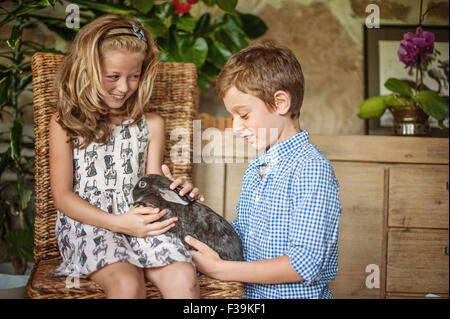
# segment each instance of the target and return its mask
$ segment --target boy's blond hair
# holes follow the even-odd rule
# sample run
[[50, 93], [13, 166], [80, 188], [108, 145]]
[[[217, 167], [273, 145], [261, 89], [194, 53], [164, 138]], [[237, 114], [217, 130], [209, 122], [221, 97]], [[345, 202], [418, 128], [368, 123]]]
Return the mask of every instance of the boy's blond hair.
[[216, 87], [221, 98], [224, 98], [229, 88], [234, 86], [242, 92], [254, 95], [259, 98], [272, 109], [275, 109], [274, 93], [279, 90], [286, 91], [291, 97], [290, 115], [292, 119], [299, 117], [304, 94], [304, 78], [301, 66], [294, 54], [289, 48], [282, 46], [276, 45], [271, 42], [265, 42], [251, 45], [232, 56], [225, 65], [223, 69], [216, 78]]

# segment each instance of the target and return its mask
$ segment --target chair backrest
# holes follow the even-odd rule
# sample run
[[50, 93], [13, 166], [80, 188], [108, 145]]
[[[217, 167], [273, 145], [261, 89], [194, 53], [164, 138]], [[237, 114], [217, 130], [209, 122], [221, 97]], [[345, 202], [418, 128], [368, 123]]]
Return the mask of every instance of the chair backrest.
[[[65, 56], [49, 53], [35, 53], [32, 58], [33, 87], [35, 148], [35, 177], [36, 207], [34, 252], [35, 264], [38, 260], [51, 258], [59, 256], [59, 252], [55, 235], [55, 228], [56, 214], [51, 193], [49, 161], [49, 122], [52, 115], [56, 110], [57, 95], [54, 84], [55, 75], [58, 67], [63, 60]], [[175, 177], [185, 176], [190, 181], [192, 170], [192, 138], [193, 128], [192, 124], [195, 117], [198, 102], [197, 73], [195, 65], [184, 63], [160, 63], [155, 81], [151, 99], [145, 111], [152, 111], [157, 113], [165, 119], [166, 127], [166, 148], [164, 161], [169, 167]], [[179, 153], [189, 150], [190, 160], [172, 162], [170, 151], [175, 144]], [[173, 141], [170, 134], [175, 128], [182, 129], [175, 132]]]

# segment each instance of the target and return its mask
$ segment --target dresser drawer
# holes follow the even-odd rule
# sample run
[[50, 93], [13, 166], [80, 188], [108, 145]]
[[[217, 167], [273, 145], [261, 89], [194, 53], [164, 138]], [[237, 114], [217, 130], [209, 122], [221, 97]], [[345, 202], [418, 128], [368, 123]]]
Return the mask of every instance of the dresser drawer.
[[390, 167], [389, 178], [389, 213], [388, 218], [389, 226], [400, 227], [441, 228], [449, 228], [449, 203], [448, 178], [449, 170], [448, 166], [440, 165], [430, 165], [426, 166], [414, 165], [409, 166], [396, 166]]
[[448, 230], [424, 230], [390, 230], [388, 234], [387, 268], [386, 277], [386, 292], [393, 292], [424, 293], [448, 294], [449, 270], [449, 261], [448, 250], [449, 234]]

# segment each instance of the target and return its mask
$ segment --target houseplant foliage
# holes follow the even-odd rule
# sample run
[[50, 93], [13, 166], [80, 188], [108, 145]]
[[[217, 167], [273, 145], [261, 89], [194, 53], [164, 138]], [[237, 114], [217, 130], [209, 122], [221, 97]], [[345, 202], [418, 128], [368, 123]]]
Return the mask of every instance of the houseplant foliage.
[[[24, 92], [31, 91], [31, 85], [32, 77], [30, 61], [30, 57], [36, 50], [47, 51], [42, 45], [33, 41], [22, 41], [23, 31], [40, 23], [33, 13], [55, 4], [55, 1], [12, 1], [13, 7], [11, 12], [2, 7], [0, 14], [0, 28], [9, 23], [11, 29], [9, 37], [0, 39], [7, 44], [5, 49], [0, 50], [0, 57], [7, 63], [0, 63], [0, 119], [10, 124], [9, 130], [0, 132], [0, 143], [8, 147], [0, 153], [0, 239], [8, 245], [6, 256], [1, 256], [0, 261], [9, 256], [17, 274], [23, 274], [26, 270], [27, 265], [26, 260], [33, 256], [33, 209], [30, 205], [33, 193], [33, 180], [34, 156], [26, 154], [25, 150], [34, 150], [34, 137], [25, 135], [23, 121], [24, 109], [33, 103], [19, 103], [19, 99]], [[4, 178], [7, 172], [16, 178], [11, 180]]]
[[[5, 44], [0, 51], [0, 119], [10, 124], [8, 129], [0, 132], [0, 144], [7, 145], [6, 149], [0, 152], [0, 241], [8, 243], [7, 256], [0, 256], [0, 262], [9, 256], [14, 265], [17, 273], [24, 273], [26, 269], [26, 260], [32, 257], [33, 249], [33, 232], [34, 210], [31, 204], [34, 190], [34, 156], [25, 154], [34, 151], [34, 137], [24, 134], [24, 110], [33, 103], [23, 103], [21, 97], [25, 91], [32, 91], [31, 85], [32, 77], [30, 59], [35, 52], [51, 52], [61, 54], [66, 53], [46, 47], [36, 41], [22, 39], [23, 31], [43, 25], [66, 41], [71, 42], [78, 30], [69, 28], [64, 17], [49, 16], [48, 11], [44, 14], [43, 9], [59, 5], [77, 4], [80, 9], [80, 28], [102, 14], [114, 13], [134, 18], [141, 22], [155, 37], [161, 52], [161, 61], [190, 62], [196, 65], [198, 72], [198, 85], [203, 90], [207, 90], [210, 84], [232, 54], [247, 46], [250, 40], [263, 35], [267, 29], [264, 22], [256, 16], [249, 14], [242, 14], [236, 10], [237, 0], [174, 0], [170, 1], [136, 0], [121, 1], [117, 0], [90, 1], [78, 0], [67, 2], [52, 0], [13, 0], [8, 3], [8, 11], [5, 6], [0, 7], [0, 27], [10, 26], [9, 36], [3, 31], [0, 40]], [[5, 175], [13, 173], [14, 180], [6, 180]]]

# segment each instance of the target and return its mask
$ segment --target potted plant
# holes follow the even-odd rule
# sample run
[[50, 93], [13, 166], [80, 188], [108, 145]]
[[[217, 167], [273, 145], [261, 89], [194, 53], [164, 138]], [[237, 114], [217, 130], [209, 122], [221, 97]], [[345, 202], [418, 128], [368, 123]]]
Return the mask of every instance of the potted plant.
[[361, 103], [358, 116], [363, 119], [382, 116], [387, 108], [392, 112], [394, 119], [394, 123], [393, 130], [395, 135], [429, 135], [430, 131], [427, 117], [431, 116], [437, 120], [441, 129], [448, 130], [448, 126], [445, 126], [444, 121], [449, 119], [449, 106], [446, 100], [438, 94], [430, 90], [424, 89], [423, 79], [422, 75], [428, 62], [427, 59], [434, 50], [434, 34], [431, 32], [426, 32], [419, 26], [414, 34], [410, 32], [405, 33], [398, 50], [398, 56], [400, 61], [405, 64], [405, 67], [415, 68], [416, 79], [412, 86], [406, 81], [394, 78], [389, 78], [384, 84], [385, 88], [391, 91], [392, 94], [370, 97]]

